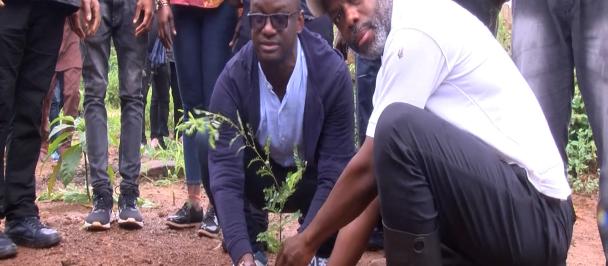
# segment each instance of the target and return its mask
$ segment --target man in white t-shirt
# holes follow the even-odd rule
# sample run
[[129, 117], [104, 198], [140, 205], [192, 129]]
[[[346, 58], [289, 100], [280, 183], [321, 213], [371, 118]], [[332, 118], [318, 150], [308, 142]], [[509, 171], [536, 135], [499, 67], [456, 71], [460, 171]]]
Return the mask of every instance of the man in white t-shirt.
[[345, 169], [324, 205], [306, 230], [286, 242], [277, 259], [277, 265], [305, 265], [323, 240], [355, 218], [378, 196], [385, 229], [385, 250], [388, 265], [442, 265], [442, 248], [450, 249], [474, 265], [565, 265], [574, 219], [569, 186], [567, 182], [562, 161], [542, 111], [533, 93], [507, 54], [481, 22], [460, 6], [448, 0], [308, 0], [309, 6], [315, 15], [329, 14], [351, 48], [367, 58], [382, 58], [373, 101], [374, 107], [367, 130], [367, 137], [361, 148]]

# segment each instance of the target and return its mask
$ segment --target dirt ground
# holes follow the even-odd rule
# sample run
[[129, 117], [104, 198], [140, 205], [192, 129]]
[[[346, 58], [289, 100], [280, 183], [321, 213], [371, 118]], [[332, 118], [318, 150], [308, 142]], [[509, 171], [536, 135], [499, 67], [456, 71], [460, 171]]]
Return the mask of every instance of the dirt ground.
[[[43, 221], [60, 231], [63, 239], [59, 245], [52, 248], [40, 250], [18, 247], [18, 254], [15, 258], [0, 261], [0, 265], [231, 265], [228, 255], [223, 252], [219, 240], [197, 237], [195, 228], [177, 231], [168, 229], [164, 223], [165, 218], [176, 211], [181, 205], [185, 198], [183, 183], [177, 183], [162, 187], [156, 186], [149, 182], [141, 182], [141, 196], [153, 202], [155, 206], [151, 208], [142, 208], [145, 224], [143, 230], [129, 231], [121, 229], [114, 223], [111, 230], [102, 232], [89, 232], [82, 230], [83, 219], [90, 210], [88, 206], [58, 202], [39, 202], [40, 214]], [[579, 265], [583, 266], [602, 265], [603, 257], [596, 225], [595, 205], [596, 197], [574, 195], [574, 200], [577, 216], [572, 243], [569, 253], [568, 265]], [[358, 265], [372, 265], [372, 261], [382, 258], [382, 252], [367, 252]], [[38, 192], [46, 188], [43, 180], [38, 181]], [[270, 256], [271, 263], [274, 256]]]

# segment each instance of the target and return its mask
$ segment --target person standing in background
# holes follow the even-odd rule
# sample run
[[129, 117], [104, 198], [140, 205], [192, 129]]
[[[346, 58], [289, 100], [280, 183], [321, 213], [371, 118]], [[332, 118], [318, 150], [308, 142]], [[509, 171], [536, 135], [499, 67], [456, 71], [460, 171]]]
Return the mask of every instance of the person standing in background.
[[[236, 5], [235, 1], [213, 0], [173, 0], [169, 3], [165, 0], [157, 0], [157, 13], [159, 25], [159, 36], [167, 48], [173, 47], [178, 80], [184, 113], [184, 119], [188, 119], [190, 113], [198, 117], [198, 110], [208, 110], [210, 100], [215, 82], [231, 55], [229, 44], [233, 35], [237, 19]], [[217, 237], [220, 231], [219, 224], [215, 214], [214, 201], [209, 189], [208, 156], [208, 138], [206, 134], [198, 132], [191, 135], [183, 134], [183, 142], [187, 193], [189, 198], [176, 213], [167, 218], [167, 225], [172, 228], [182, 228], [193, 227], [200, 222], [199, 236]], [[201, 182], [210, 201], [206, 214], [201, 205]]]

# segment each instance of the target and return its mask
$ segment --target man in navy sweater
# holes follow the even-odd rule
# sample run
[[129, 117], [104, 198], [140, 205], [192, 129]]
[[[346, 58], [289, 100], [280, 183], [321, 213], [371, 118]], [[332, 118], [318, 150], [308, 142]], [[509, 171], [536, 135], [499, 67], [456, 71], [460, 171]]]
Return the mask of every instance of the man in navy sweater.
[[[340, 55], [334, 50], [318, 35], [304, 29], [304, 19], [297, 0], [253, 0], [248, 16], [251, 24], [252, 41], [243, 47], [226, 66], [215, 86], [209, 110], [227, 117], [235, 122], [239, 119], [251, 128], [257, 146], [261, 150], [266, 140], [270, 140], [270, 162], [275, 175], [280, 181], [284, 180], [286, 173], [295, 170], [293, 151], [296, 146], [300, 157], [307, 162], [305, 172], [295, 192], [286, 205], [284, 211], [302, 211], [302, 230], [312, 220], [332, 189], [340, 173], [354, 153], [353, 95], [351, 77]], [[244, 144], [243, 138], [230, 143], [237, 130], [226, 125], [220, 129], [220, 135], [215, 149], [209, 152], [210, 183], [227, 249], [234, 263], [240, 265], [266, 264], [262, 246], [256, 242], [256, 235], [268, 227], [267, 213], [260, 211], [265, 207], [263, 189], [271, 185], [273, 181], [256, 173], [260, 165], [247, 166], [254, 155], [249, 148], [239, 150]], [[330, 240], [319, 249], [312, 263], [322, 263], [330, 254], [334, 242]], [[262, 217], [254, 217], [256, 213], [263, 213]]]

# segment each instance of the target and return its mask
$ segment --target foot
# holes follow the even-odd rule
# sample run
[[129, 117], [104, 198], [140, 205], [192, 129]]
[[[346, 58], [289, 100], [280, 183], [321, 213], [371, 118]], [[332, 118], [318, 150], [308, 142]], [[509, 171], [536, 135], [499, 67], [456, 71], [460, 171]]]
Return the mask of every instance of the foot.
[[219, 238], [220, 228], [216, 214], [213, 206], [207, 210], [207, 211], [205, 215], [198, 231], [198, 235], [202, 237], [202, 236], [206, 236], [212, 238]]
[[57, 244], [61, 241], [61, 237], [57, 231], [42, 224], [37, 216], [31, 216], [17, 219], [9, 220], [8, 219], [5, 227], [5, 233], [15, 244], [28, 247], [37, 248], [45, 248], [53, 246]]
[[17, 252], [16, 247], [16, 246], [11, 239], [7, 237], [4, 233], [0, 232], [0, 259], [10, 258], [11, 257], [15, 256]]
[[143, 228], [143, 219], [139, 210], [137, 207], [136, 202], [138, 196], [136, 191], [123, 192], [119, 197], [119, 215], [118, 224], [121, 228], [128, 229], [139, 229]]
[[203, 221], [204, 213], [202, 209], [200, 208], [197, 210], [190, 202], [186, 202], [175, 214], [168, 217], [165, 223], [171, 228], [178, 229], [189, 228], [194, 227]]
[[111, 192], [107, 191], [101, 192], [94, 192], [93, 199], [93, 209], [85, 219], [84, 226], [84, 230], [97, 231], [106, 230], [110, 229], [113, 201], [112, 197]]

